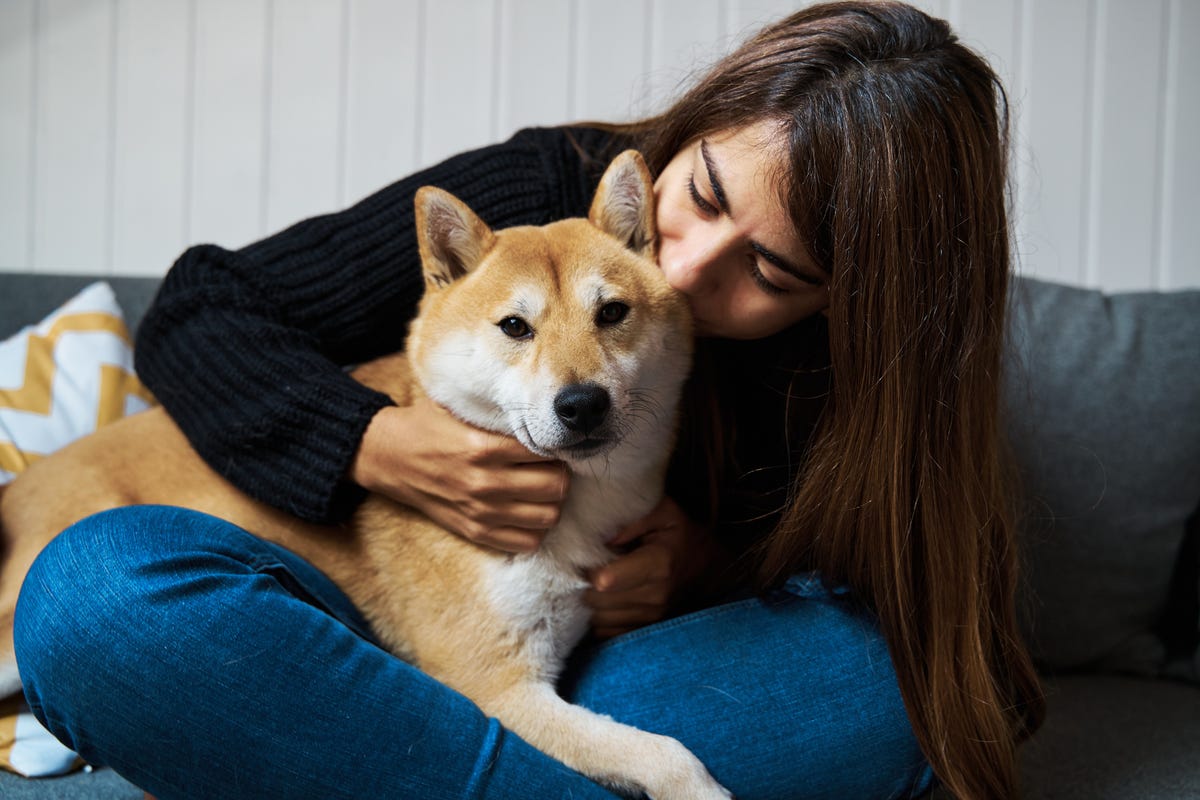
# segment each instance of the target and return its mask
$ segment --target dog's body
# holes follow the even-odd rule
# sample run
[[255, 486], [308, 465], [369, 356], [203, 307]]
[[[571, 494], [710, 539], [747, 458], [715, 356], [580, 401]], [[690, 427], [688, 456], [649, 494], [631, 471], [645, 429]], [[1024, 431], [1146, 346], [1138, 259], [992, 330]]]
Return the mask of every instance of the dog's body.
[[155, 409], [113, 424], [32, 466], [0, 498], [0, 519], [8, 548], [0, 588], [0, 665], [12, 679], [11, 622], [18, 587], [35, 556], [61, 529], [100, 510], [132, 504], [169, 504], [218, 516], [301, 555], [332, 578], [362, 610], [387, 648], [468, 697], [530, 743], [568, 765], [621, 791], [644, 792], [657, 800], [704, 800], [730, 797], [687, 749], [672, 739], [636, 730], [564, 702], [553, 689], [565, 656], [587, 629], [583, 574], [613, 558], [604, 541], [623, 525], [645, 515], [658, 503], [674, 433], [677, 399], [690, 363], [691, 335], [686, 303], [667, 286], [651, 260], [655, 239], [650, 178], [639, 156], [626, 152], [609, 167], [587, 219], [493, 232], [458, 200], [436, 189], [417, 193], [417, 225], [427, 290], [403, 354], [380, 359], [357, 369], [354, 377], [405, 405], [420, 391], [470, 423], [516, 436], [534, 452], [566, 461], [574, 474], [559, 521], [534, 554], [509, 556], [479, 547], [441, 529], [418, 512], [374, 494], [340, 530], [308, 524], [243, 495], [204, 464], [165, 412]]

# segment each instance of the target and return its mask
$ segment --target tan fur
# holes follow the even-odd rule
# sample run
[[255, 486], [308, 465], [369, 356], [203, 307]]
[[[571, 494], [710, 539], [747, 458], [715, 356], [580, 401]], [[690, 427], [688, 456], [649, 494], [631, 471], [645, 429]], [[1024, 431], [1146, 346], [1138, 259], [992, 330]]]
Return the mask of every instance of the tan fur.
[[[60, 530], [93, 513], [129, 504], [168, 504], [210, 513], [298, 553], [333, 579], [362, 610], [387, 648], [470, 698], [536, 747], [616, 790], [646, 793], [658, 800], [713, 800], [730, 797], [679, 742], [618, 724], [559, 699], [552, 688], [565, 656], [583, 631], [582, 572], [609, 560], [603, 537], [649, 511], [660, 497], [679, 391], [690, 354], [690, 328], [685, 302], [668, 288], [653, 263], [654, 228], [650, 176], [638, 155], [619, 156], [606, 174], [588, 219], [492, 232], [465, 206], [443, 191], [422, 189], [417, 198], [417, 225], [427, 289], [403, 355], [389, 356], [356, 369], [354, 377], [405, 404], [422, 391], [474, 424], [519, 435], [531, 449], [565, 459], [575, 474], [560, 522], [533, 556], [508, 556], [479, 547], [439, 528], [410, 508], [373, 494], [341, 530], [308, 524], [245, 496], [206, 465], [161, 408], [125, 418], [33, 465], [0, 496], [0, 522], [6, 548], [0, 583], [0, 665], [12, 663], [11, 623], [18, 587], [35, 556]], [[546, 415], [514, 418], [520, 403], [499, 396], [528, 390], [547, 403], [559, 389], [582, 381], [613, 388], [612, 443], [596, 453], [571, 451], [571, 432], [552, 428]], [[497, 322], [520, 311], [532, 317], [535, 335], [516, 341], [498, 332]], [[598, 326], [597, 307], [614, 296], [632, 308], [620, 325]]]

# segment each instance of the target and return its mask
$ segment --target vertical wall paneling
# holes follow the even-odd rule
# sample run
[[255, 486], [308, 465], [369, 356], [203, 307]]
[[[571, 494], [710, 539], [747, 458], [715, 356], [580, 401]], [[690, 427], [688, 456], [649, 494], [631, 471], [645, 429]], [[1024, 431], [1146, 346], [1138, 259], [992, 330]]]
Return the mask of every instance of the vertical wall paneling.
[[190, 213], [187, 243], [212, 242], [233, 248], [247, 243], [264, 233], [263, 205], [266, 145], [265, 137], [267, 74], [268, 0], [199, 0], [195, 10], [192, 155]]
[[188, 192], [190, 80], [189, 65], [191, 54], [191, 0], [120, 0], [117, 6], [114, 154], [112, 213], [113, 269], [122, 273], [159, 275], [174, 259], [185, 236], [185, 199]]
[[1101, 70], [1092, 129], [1097, 132], [1091, 156], [1092, 196], [1087, 255], [1087, 283], [1119, 290], [1152, 285], [1158, 246], [1158, 216], [1161, 197], [1160, 146], [1161, 141], [1164, 32], [1166, 0], [1142, 0], [1136, 4], [1119, 0], [1101, 0], [1097, 31], [1097, 62]]
[[[157, 275], [190, 243], [213, 242], [235, 248], [310, 215], [342, 207], [399, 177], [456, 152], [502, 139], [519, 127], [584, 119], [630, 120], [659, 110], [708, 65], [768, 23], [816, 0], [0, 0], [0, 269]], [[949, 20], [963, 40], [987, 57], [1007, 85], [1012, 115], [1017, 258], [1024, 274], [1112, 289], [1200, 286], [1200, 148], [1195, 147], [1200, 117], [1200, 3], [1195, 0], [915, 0], [919, 7]]]
[[1013, 252], [1015, 267], [1021, 273], [1030, 272], [1026, 255], [1032, 251], [1033, 234], [1030, 230], [1031, 223], [1029, 210], [1032, 206], [1035, 186], [1035, 160], [1029, 130], [1029, 85], [1033, 70], [1033, 41], [1032, 36], [1033, 4], [1027, 0], [1019, 0], [1017, 11], [1019, 38], [1014, 67], [1018, 87], [1010, 96], [1013, 114], [1010, 173], [1014, 191], [1013, 205], [1015, 245]]
[[964, 2], [970, 2], [970, 0], [946, 0], [944, 18], [948, 20], [957, 30], [962, 24]]
[[721, 0], [653, 0], [648, 85], [654, 109], [663, 108], [694, 82], [702, 71], [726, 53], [730, 44], [724, 36], [721, 23]]
[[1031, 3], [1025, 31], [1030, 77], [1024, 86], [1023, 127], [1030, 157], [1021, 167], [1023, 214], [1022, 236], [1017, 243], [1019, 257], [1031, 273], [1069, 283], [1079, 283], [1085, 279], [1083, 248], [1087, 213], [1089, 156], [1092, 136], [1090, 106], [1093, 69], [1094, 6], [1089, 0], [1060, 0], [1054, 3]]
[[[1029, 166], [1030, 158], [1024, 125], [1025, 94], [1023, 80], [1024, 53], [1023, 40], [1023, 16], [1027, 0], [954, 0], [951, 9], [951, 22], [964, 43], [986, 58], [1001, 80], [1008, 100], [1010, 132], [1010, 168], [1016, 176], [1022, 175]], [[1018, 180], [1015, 186], [1015, 207], [1011, 224], [1017, 228], [1017, 241], [1027, 241], [1021, 193], [1023, 182]], [[1023, 270], [1026, 264], [1022, 261], [1017, 263], [1017, 268]]]
[[495, 45], [495, 0], [430, 0], [425, 9], [424, 53], [419, 164], [425, 166], [468, 148], [478, 146], [492, 139], [496, 83], [493, 53]]
[[418, 119], [419, 44], [421, 15], [418, 0], [352, 0], [350, 8], [346, 115], [346, 201], [353, 201], [413, 171], [416, 166], [416, 142]]
[[1196, 145], [1200, 129], [1200, 28], [1200, 4], [1191, 0], [1173, 0], [1169, 5], [1166, 89], [1162, 166], [1163, 184], [1162, 216], [1159, 233], [1161, 243], [1159, 275], [1164, 287], [1200, 286], [1200, 152]]
[[42, 0], [37, 4], [36, 117], [34, 236], [33, 268], [44, 271], [82, 271], [105, 272], [110, 268], [109, 202], [110, 198], [112, 142], [113, 2], [97, 0]]
[[12, 0], [0, 4], [0, 272], [28, 268], [31, 259], [32, 167], [35, 96], [34, 89], [34, 33], [35, 15], [34, 0]]
[[1019, 87], [1017, 81], [1020, 53], [1020, 22], [1021, 0], [955, 0], [950, 20], [963, 42], [984, 56], [1002, 80], [1011, 102], [1015, 105], [1019, 96]]
[[644, 79], [647, 73], [647, 8], [645, 0], [608, 0], [599, 3], [580, 0], [576, 36], [578, 57], [574, 90], [577, 98], [575, 110], [580, 117], [613, 121], [623, 121], [641, 117], [653, 111]]
[[807, 5], [812, 5], [816, 0], [727, 0], [731, 4], [729, 23], [734, 40], [739, 42], [752, 35], [766, 24]]
[[342, 109], [344, 26], [346, 22], [346, 0], [273, 0], [270, 21], [269, 105], [265, 227], [272, 232], [309, 216], [334, 210], [341, 204], [342, 128], [339, 117]]
[[931, 16], [942, 19], [947, 19], [950, 15], [950, 0], [909, 0], [910, 3]]
[[570, 99], [572, 3], [561, 0], [500, 0], [498, 7], [499, 36], [496, 63], [499, 90], [496, 99], [496, 138], [503, 138], [513, 131], [526, 126], [556, 124], [571, 119]]

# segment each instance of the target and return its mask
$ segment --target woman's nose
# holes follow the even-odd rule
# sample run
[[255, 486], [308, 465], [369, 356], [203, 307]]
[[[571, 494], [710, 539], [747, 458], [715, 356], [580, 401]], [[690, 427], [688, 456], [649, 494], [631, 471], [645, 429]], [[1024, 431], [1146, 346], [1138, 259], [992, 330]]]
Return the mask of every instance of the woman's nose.
[[662, 266], [663, 272], [668, 282], [674, 289], [690, 296], [697, 296], [707, 291], [708, 277], [708, 271], [700, 264], [694, 260], [683, 256], [675, 258], [662, 258]]
[[668, 281], [675, 289], [694, 296], [715, 291], [720, 287], [723, 263], [728, 259], [731, 249], [731, 242], [725, 238], [707, 238], [690, 242], [680, 242], [676, 247], [664, 248], [660, 256], [660, 262]]

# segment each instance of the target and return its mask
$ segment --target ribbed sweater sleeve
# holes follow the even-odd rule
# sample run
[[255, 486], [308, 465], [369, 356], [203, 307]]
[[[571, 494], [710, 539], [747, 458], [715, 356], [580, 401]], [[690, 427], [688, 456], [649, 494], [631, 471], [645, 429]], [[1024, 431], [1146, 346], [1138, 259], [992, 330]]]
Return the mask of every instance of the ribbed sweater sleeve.
[[208, 465], [251, 496], [311, 521], [336, 522], [346, 518], [365, 494], [346, 477], [368, 422], [390, 399], [350, 379], [345, 367], [400, 349], [423, 288], [415, 235], [413, 197], [418, 187], [432, 183], [459, 196], [495, 229], [584, 214], [614, 142], [611, 134], [591, 129], [528, 129], [504, 143], [468, 152], [394, 183], [346, 210], [304, 221], [238, 251], [203, 244], [186, 250], [169, 272], [137, 333], [136, 370]]

